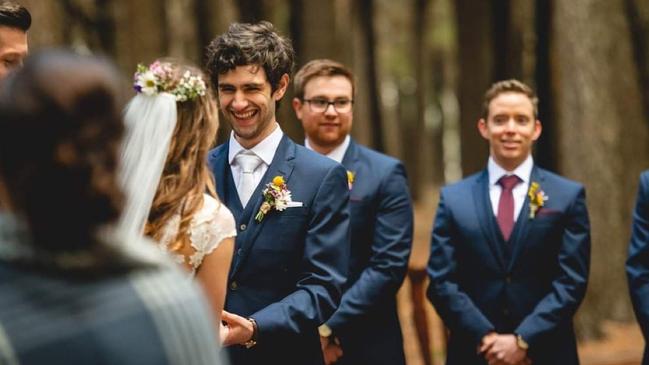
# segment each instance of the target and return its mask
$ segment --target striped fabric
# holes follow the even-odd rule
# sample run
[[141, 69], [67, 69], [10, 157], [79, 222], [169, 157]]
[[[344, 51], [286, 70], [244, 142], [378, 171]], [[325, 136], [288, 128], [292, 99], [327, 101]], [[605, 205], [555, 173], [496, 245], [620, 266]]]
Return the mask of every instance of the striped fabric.
[[0, 262], [0, 364], [118, 364], [122, 365], [135, 364], [224, 364], [218, 353], [218, 343], [214, 329], [214, 323], [206, 303], [195, 285], [186, 279], [186, 275], [170, 267], [142, 270], [126, 276], [93, 282], [73, 282], [57, 278], [49, 278], [15, 269], [5, 262]]

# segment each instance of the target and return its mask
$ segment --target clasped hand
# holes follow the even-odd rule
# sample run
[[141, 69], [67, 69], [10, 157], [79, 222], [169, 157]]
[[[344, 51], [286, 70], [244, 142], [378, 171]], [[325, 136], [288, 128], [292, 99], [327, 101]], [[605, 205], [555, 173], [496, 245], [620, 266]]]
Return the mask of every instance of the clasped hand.
[[223, 346], [229, 346], [238, 344], [242, 345], [252, 338], [254, 332], [254, 328], [251, 322], [246, 318], [223, 310], [221, 314], [220, 339]]
[[531, 365], [531, 361], [527, 356], [527, 351], [518, 346], [516, 336], [512, 334], [500, 334], [493, 332], [483, 337], [482, 342], [478, 350], [478, 353], [484, 356], [489, 365]]

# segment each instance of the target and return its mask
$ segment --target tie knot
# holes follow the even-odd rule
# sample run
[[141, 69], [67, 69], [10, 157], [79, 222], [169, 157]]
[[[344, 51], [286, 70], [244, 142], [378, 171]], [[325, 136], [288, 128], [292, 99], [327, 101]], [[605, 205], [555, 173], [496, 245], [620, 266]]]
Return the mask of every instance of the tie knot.
[[257, 156], [254, 152], [246, 150], [236, 155], [234, 158], [237, 164], [241, 169], [243, 173], [253, 173], [259, 166], [262, 162], [261, 158]]
[[518, 176], [514, 175], [510, 175], [506, 176], [503, 176], [498, 180], [498, 184], [502, 187], [503, 190], [511, 191], [521, 180]]

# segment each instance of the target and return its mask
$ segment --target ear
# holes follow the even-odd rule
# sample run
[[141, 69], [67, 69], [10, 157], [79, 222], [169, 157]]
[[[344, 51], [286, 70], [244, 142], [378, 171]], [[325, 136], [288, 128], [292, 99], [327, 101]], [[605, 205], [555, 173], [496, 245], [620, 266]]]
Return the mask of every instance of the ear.
[[535, 121], [534, 130], [533, 141], [536, 141], [540, 136], [542, 132], [542, 125], [540, 121], [538, 120]]
[[301, 100], [299, 98], [295, 97], [292, 101], [292, 106], [296, 115], [299, 120], [302, 120], [302, 108], [303, 104]]
[[275, 91], [272, 96], [276, 100], [274, 101], [278, 101], [282, 98], [286, 92], [289, 84], [289, 78], [288, 74], [285, 74], [280, 78], [277, 89]]
[[481, 118], [477, 123], [477, 127], [480, 133], [483, 138], [488, 140], [489, 138], [489, 133], [488, 129], [487, 122], [485, 119]]

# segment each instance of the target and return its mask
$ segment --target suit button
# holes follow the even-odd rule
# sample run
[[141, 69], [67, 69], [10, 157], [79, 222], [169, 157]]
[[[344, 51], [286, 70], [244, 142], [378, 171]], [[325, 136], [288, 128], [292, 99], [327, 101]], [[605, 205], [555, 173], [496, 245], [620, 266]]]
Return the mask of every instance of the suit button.
[[246, 224], [241, 224], [240, 226], [240, 230], [243, 231], [247, 228]]
[[510, 275], [507, 275], [506, 277], [506, 281], [508, 284], [511, 283], [512, 279]]
[[241, 256], [243, 252], [243, 249], [239, 248], [237, 251], [237, 256]]
[[231, 282], [230, 287], [231, 290], [237, 290], [238, 286], [237, 282], [236, 281], [232, 281], [234, 282]]

